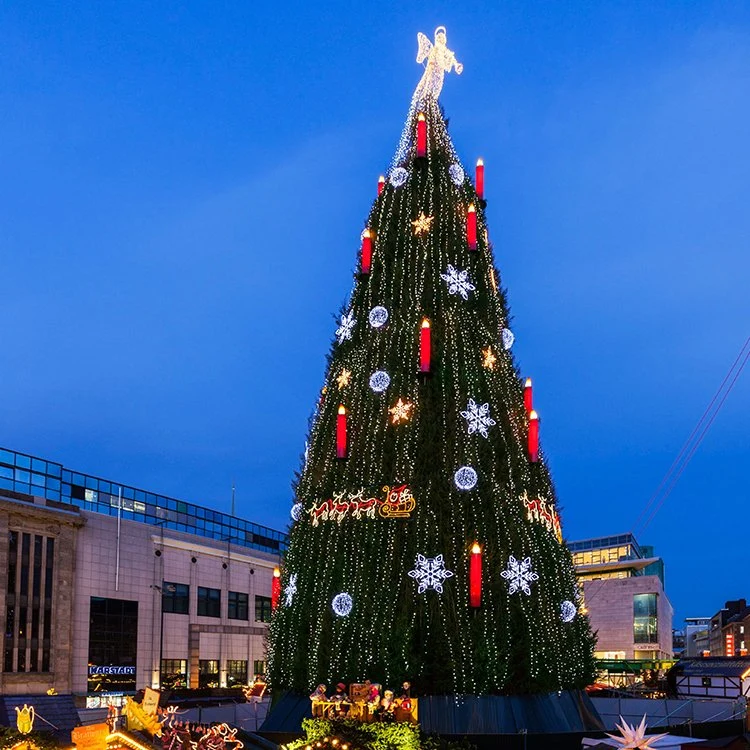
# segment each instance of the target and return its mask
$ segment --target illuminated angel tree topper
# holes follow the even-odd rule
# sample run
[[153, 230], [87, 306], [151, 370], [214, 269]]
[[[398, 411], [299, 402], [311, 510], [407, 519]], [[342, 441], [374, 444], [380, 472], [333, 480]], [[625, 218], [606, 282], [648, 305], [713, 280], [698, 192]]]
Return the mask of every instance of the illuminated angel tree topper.
[[[526, 509], [529, 499], [555, 510], [555, 492], [543, 453], [534, 464], [527, 459], [528, 420], [519, 371], [508, 343], [509, 310], [488, 238], [485, 207], [453, 146], [437, 99], [446, 72], [461, 69], [440, 27], [433, 43], [419, 35], [419, 60], [427, 65], [413, 98], [398, 149], [365, 223], [373, 239], [368, 273], [361, 273], [360, 226], [352, 226], [352, 245], [357, 248], [353, 291], [342, 307], [328, 357], [324, 387], [311, 421], [308, 453], [295, 483], [295, 518], [281, 575], [286, 604], [274, 610], [269, 633], [269, 669], [272, 686], [307, 695], [316, 684], [370, 680], [392, 687], [408, 679], [420, 694], [543, 693], [586, 686], [594, 678], [593, 639], [585, 613], [568, 612], [577, 592], [572, 559], [556, 530]], [[470, 551], [476, 542], [482, 550], [481, 607], [470, 607]], [[467, 213], [470, 203], [476, 208], [476, 250], [467, 246]], [[429, 330], [429, 367], [423, 368], [424, 330]]]

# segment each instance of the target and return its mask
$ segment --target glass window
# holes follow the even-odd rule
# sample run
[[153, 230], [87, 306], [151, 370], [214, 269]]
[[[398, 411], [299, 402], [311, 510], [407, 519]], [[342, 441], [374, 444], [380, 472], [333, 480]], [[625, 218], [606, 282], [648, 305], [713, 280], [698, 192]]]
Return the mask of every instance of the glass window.
[[160, 687], [163, 689], [174, 689], [187, 688], [188, 684], [187, 679], [187, 661], [178, 659], [163, 659], [161, 664]]
[[134, 691], [136, 687], [136, 667], [138, 624], [138, 601], [91, 597], [90, 602], [89, 647], [89, 663], [88, 692], [113, 691]]
[[16, 466], [24, 468], [30, 469], [30, 457], [19, 454], [16, 454]]
[[219, 688], [219, 660], [199, 660], [199, 688]]
[[228, 660], [227, 665], [227, 687], [232, 687], [247, 684], [247, 674], [248, 664], [247, 660]]
[[189, 614], [189, 585], [164, 581], [162, 588], [162, 610], [166, 613], [170, 613]]
[[230, 591], [228, 594], [228, 619], [244, 620], [248, 621], [248, 594], [239, 592], [234, 592]]
[[272, 601], [270, 597], [259, 596], [255, 596], [255, 621], [267, 623], [270, 622], [272, 610], [271, 603]]
[[266, 668], [267, 666], [266, 661], [260, 660], [255, 660], [253, 663], [253, 669], [254, 675], [259, 676], [264, 676], [266, 672]]
[[202, 587], [198, 587], [198, 595], [197, 614], [201, 616], [216, 617], [220, 617], [220, 603], [221, 593], [219, 589], [215, 589]]
[[633, 611], [634, 615], [633, 626], [633, 637], [635, 643], [658, 643], [657, 597], [656, 593], [648, 593], [646, 594], [636, 594], [633, 598]]

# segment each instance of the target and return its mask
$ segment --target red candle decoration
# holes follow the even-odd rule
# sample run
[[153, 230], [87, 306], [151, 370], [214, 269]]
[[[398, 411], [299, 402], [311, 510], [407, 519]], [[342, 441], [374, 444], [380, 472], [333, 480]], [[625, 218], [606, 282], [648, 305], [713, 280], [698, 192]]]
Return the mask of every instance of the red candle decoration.
[[523, 390], [524, 404], [527, 414], [533, 410], [532, 389], [532, 382], [531, 378], [527, 378]]
[[469, 581], [470, 607], [477, 608], [481, 606], [481, 585], [482, 569], [481, 548], [479, 544], [475, 542], [472, 547], [470, 558]]
[[378, 196], [381, 194], [384, 188], [385, 184], [385, 176], [381, 175], [378, 180]]
[[475, 184], [476, 188], [476, 192], [479, 199], [484, 199], [484, 165], [483, 161], [480, 157], [476, 163]]
[[361, 274], [370, 274], [372, 254], [372, 241], [371, 234], [369, 229], [365, 229], [362, 235], [361, 256]]
[[539, 456], [539, 418], [537, 412], [532, 409], [529, 414], [528, 450], [529, 454], [529, 460], [532, 462], [538, 462]]
[[420, 372], [427, 373], [431, 371], [431, 328], [429, 320], [425, 318], [422, 322], [420, 332]]
[[336, 439], [337, 437], [337, 458], [341, 459], [345, 459], [347, 455], [347, 415], [346, 408], [341, 404], [338, 409]]
[[477, 246], [477, 231], [476, 210], [474, 205], [470, 204], [467, 210], [467, 223], [466, 227], [467, 237], [467, 243], [470, 250], [476, 250]]
[[426, 121], [423, 113], [419, 113], [417, 123], [417, 157], [422, 157], [426, 156]]
[[273, 572], [272, 587], [271, 591], [272, 597], [271, 595], [272, 610], [274, 610], [278, 607], [281, 591], [281, 582], [280, 578], [281, 574], [279, 567], [274, 567]]

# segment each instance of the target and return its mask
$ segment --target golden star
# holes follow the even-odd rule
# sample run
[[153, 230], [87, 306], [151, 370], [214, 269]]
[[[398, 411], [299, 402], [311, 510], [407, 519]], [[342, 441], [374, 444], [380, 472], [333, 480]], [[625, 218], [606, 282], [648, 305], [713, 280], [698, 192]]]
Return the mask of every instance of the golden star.
[[414, 231], [415, 235], [425, 234], [429, 232], [431, 228], [431, 224], [434, 220], [434, 216], [426, 216], [422, 211], [420, 215], [415, 221], [411, 222], [414, 227]]
[[341, 372], [336, 379], [337, 381], [339, 390], [340, 390], [349, 385], [352, 373], [348, 369], [344, 368]]
[[488, 369], [493, 369], [497, 359], [492, 350], [491, 346], [488, 346], [486, 349], [482, 350], [483, 358], [483, 366]]
[[408, 421], [413, 404], [409, 402], [405, 402], [400, 398], [393, 407], [389, 409], [389, 412], [392, 416], [392, 420], [393, 424], [399, 423], [401, 421]]

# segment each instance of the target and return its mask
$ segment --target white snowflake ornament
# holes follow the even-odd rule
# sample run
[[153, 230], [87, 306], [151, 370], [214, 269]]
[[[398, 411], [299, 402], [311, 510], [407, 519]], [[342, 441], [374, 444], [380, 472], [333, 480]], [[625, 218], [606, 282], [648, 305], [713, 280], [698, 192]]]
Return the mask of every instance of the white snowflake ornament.
[[289, 580], [285, 589], [285, 606], [289, 607], [292, 605], [294, 596], [297, 591], [297, 572], [290, 575]]
[[454, 575], [452, 571], [446, 569], [442, 553], [434, 558], [426, 558], [424, 555], [418, 554], [415, 563], [415, 569], [407, 573], [418, 582], [418, 593], [422, 593], [429, 589], [433, 589], [439, 593], [443, 593], [443, 580]]
[[465, 411], [460, 412], [461, 416], [467, 420], [469, 435], [475, 432], [479, 432], [484, 438], [488, 438], [488, 429], [497, 423], [490, 416], [489, 404], [478, 405], [471, 397]]
[[341, 317], [340, 324], [335, 333], [339, 344], [343, 343], [344, 340], [351, 340], [353, 329], [357, 321], [354, 319], [352, 310]]
[[539, 576], [531, 569], [532, 562], [530, 557], [526, 557], [521, 561], [517, 561], [512, 554], [509, 558], [507, 569], [501, 572], [501, 576], [509, 582], [509, 594], [513, 595], [516, 591], [521, 590], [527, 595], [531, 594], [530, 584], [538, 580]]
[[445, 274], [441, 274], [441, 278], [447, 282], [449, 294], [459, 294], [464, 300], [468, 300], [469, 292], [473, 291], [477, 288], [471, 282], [468, 275], [468, 271], [464, 270], [458, 270], [449, 264]]

